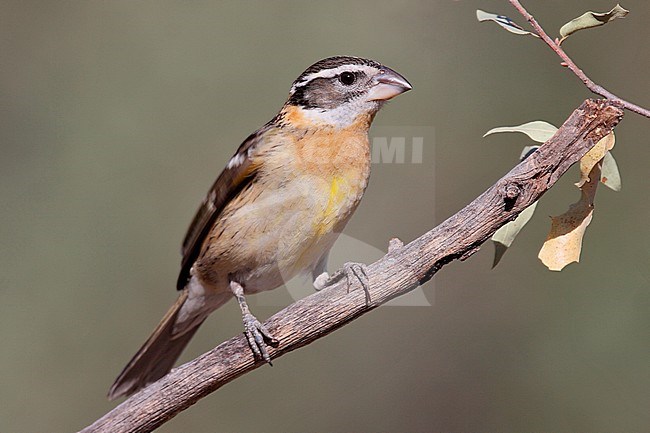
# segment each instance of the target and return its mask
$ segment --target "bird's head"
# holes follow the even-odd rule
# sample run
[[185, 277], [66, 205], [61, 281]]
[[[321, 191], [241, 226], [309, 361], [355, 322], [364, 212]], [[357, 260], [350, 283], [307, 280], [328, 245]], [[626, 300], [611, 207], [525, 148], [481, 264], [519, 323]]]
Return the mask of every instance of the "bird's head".
[[285, 108], [296, 110], [309, 121], [340, 128], [344, 128], [359, 121], [367, 121], [368, 125], [384, 102], [413, 88], [409, 82], [397, 72], [375, 61], [356, 57], [338, 56], [324, 59], [310, 66], [294, 81]]

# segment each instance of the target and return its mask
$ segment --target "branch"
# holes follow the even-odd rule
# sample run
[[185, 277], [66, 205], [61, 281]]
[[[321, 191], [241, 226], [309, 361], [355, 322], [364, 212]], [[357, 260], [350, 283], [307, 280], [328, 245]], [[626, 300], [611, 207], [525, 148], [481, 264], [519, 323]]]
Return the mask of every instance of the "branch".
[[538, 22], [534, 18], [521, 4], [518, 0], [508, 0], [531, 25], [537, 34], [563, 61], [565, 66], [569, 68], [585, 85], [593, 93], [608, 99], [618, 102], [624, 108], [641, 115], [650, 118], [650, 110], [644, 108], [629, 102], [615, 95], [591, 80], [572, 60], [561, 47], [559, 43], [550, 38]]
[[[551, 139], [467, 206], [435, 228], [405, 246], [396, 240], [392, 240], [389, 253], [376, 262], [367, 266], [371, 300], [367, 305], [364, 291], [355, 284], [352, 291], [343, 283], [325, 289], [290, 305], [270, 318], [264, 325], [281, 341], [277, 348], [268, 347], [271, 357], [275, 358], [306, 345], [328, 334], [392, 299], [410, 291], [427, 281], [444, 265], [456, 259], [464, 260], [470, 256], [501, 226], [510, 221], [552, 187], [558, 179], [598, 141], [615, 127], [623, 116], [623, 111], [616, 102], [604, 100], [587, 100], [574, 112]], [[203, 397], [240, 376], [265, 364], [254, 359], [243, 335], [238, 335], [191, 361], [173, 370], [166, 376], [135, 394], [81, 432], [86, 433], [150, 432]]]

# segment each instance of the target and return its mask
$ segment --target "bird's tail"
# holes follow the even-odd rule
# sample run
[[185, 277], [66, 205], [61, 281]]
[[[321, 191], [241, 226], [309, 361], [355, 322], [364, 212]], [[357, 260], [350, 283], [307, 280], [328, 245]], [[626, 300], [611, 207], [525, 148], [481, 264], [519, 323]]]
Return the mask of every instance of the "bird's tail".
[[193, 302], [187, 302], [191, 291], [187, 288], [181, 292], [177, 300], [168, 311], [147, 340], [129, 362], [112, 385], [108, 393], [109, 400], [124, 396], [128, 396], [165, 375], [169, 372], [180, 355], [209, 313], [226, 302], [231, 296], [221, 296], [217, 299], [211, 299], [210, 309], [192, 307]]

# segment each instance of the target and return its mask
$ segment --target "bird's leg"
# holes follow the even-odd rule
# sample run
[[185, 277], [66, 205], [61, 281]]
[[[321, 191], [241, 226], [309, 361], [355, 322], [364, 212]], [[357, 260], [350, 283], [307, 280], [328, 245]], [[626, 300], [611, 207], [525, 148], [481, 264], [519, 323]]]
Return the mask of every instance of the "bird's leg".
[[366, 304], [369, 305], [371, 301], [369, 290], [369, 281], [365, 264], [353, 262], [349, 262], [344, 264], [342, 268], [332, 275], [331, 277], [325, 272], [318, 275], [314, 281], [314, 286], [316, 290], [320, 290], [325, 287], [337, 283], [345, 277], [349, 291], [352, 284], [352, 278], [357, 279], [361, 285], [366, 297]]
[[265, 340], [272, 346], [276, 346], [280, 342], [273, 337], [266, 327], [254, 316], [250, 312], [249, 308], [245, 299], [243, 286], [235, 281], [230, 281], [230, 288], [238, 303], [241, 309], [244, 326], [244, 333], [250, 346], [256, 357], [260, 357], [270, 365], [272, 365], [270, 357], [266, 349]]

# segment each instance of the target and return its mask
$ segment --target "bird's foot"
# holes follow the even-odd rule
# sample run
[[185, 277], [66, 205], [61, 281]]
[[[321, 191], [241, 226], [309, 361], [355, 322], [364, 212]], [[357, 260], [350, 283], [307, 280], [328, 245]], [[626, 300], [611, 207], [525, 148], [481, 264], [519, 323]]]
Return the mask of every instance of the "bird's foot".
[[342, 268], [335, 273], [330, 277], [326, 272], [319, 275], [314, 281], [314, 286], [316, 290], [320, 290], [328, 286], [335, 284], [345, 278], [349, 292], [354, 280], [358, 281], [364, 291], [366, 299], [366, 304], [369, 305], [371, 301], [369, 290], [369, 279], [366, 270], [366, 265], [354, 262], [349, 262], [344, 264]]
[[257, 318], [251, 314], [244, 295], [244, 289], [242, 285], [235, 281], [230, 281], [230, 287], [232, 292], [239, 304], [242, 314], [242, 318], [244, 325], [244, 333], [248, 343], [255, 357], [261, 358], [270, 365], [272, 365], [270, 357], [266, 349], [266, 343], [274, 347], [278, 346], [279, 342]]
[[266, 349], [266, 343], [274, 347], [275, 347], [280, 343], [257, 318], [250, 313], [243, 314], [244, 332], [249, 345], [254, 354], [257, 358], [261, 358], [270, 365], [272, 365], [271, 359]]

